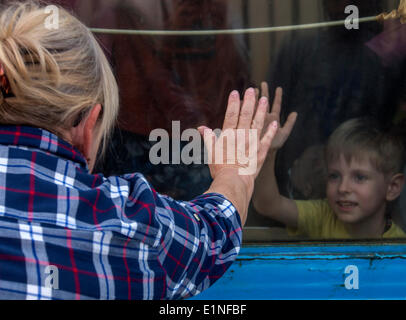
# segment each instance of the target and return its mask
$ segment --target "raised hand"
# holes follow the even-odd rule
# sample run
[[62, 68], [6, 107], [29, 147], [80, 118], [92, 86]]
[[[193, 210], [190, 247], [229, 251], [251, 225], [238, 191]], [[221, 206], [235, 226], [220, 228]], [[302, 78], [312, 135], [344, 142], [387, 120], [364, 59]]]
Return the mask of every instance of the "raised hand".
[[[220, 137], [216, 137], [213, 131], [205, 127], [200, 127], [199, 130], [204, 138], [205, 144], [208, 150], [208, 155], [212, 162], [209, 166], [213, 179], [221, 171], [225, 169], [230, 170], [238, 169], [239, 175], [243, 175], [241, 169], [245, 169], [246, 175], [255, 178], [262, 166], [272, 142], [276, 129], [276, 121], [272, 126], [271, 122], [264, 128], [265, 117], [269, 108], [268, 103], [268, 98], [262, 96], [256, 108], [256, 98], [254, 89], [250, 88], [245, 93], [242, 107], [238, 92], [234, 91], [230, 95], [222, 131]], [[222, 163], [214, 162], [214, 155], [222, 154]], [[239, 133], [245, 132], [245, 138], [238, 139]], [[247, 169], [256, 168], [252, 171]], [[229, 147], [232, 146], [231, 151]]]
[[[297, 113], [293, 112], [289, 115], [283, 127], [280, 122], [280, 114], [281, 110], [282, 98], [283, 93], [282, 88], [278, 87], [275, 92], [275, 95], [271, 111], [268, 110], [265, 116], [264, 128], [267, 128], [272, 121], [277, 121], [278, 125], [278, 129], [276, 134], [272, 142], [271, 149], [275, 150], [281, 148], [284, 144], [289, 136], [292, 130], [297, 118]], [[269, 98], [269, 91], [267, 82], [261, 82], [261, 96]]]

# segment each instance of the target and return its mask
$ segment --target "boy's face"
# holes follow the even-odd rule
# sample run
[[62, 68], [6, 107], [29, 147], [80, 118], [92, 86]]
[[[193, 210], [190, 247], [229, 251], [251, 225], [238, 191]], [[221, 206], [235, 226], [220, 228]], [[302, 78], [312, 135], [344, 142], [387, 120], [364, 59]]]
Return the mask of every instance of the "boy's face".
[[383, 173], [379, 172], [365, 156], [361, 161], [354, 158], [348, 163], [342, 154], [338, 159], [331, 161], [328, 165], [327, 197], [330, 205], [339, 220], [348, 224], [363, 222], [370, 219], [374, 220], [379, 217], [383, 217], [385, 213], [388, 188], [390, 183]]

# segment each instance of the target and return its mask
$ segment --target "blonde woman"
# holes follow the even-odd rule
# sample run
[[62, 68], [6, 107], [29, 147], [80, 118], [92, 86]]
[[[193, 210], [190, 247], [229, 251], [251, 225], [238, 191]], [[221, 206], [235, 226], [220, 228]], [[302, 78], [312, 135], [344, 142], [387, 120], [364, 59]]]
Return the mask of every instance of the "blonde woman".
[[[206, 193], [189, 202], [180, 202], [156, 193], [141, 174], [134, 174], [117, 177], [107, 177], [91, 173], [99, 151], [103, 151], [118, 111], [118, 91], [115, 79], [99, 45], [87, 28], [63, 9], [59, 8], [59, 22], [57, 30], [47, 28], [44, 23], [49, 14], [42, 5], [32, 2], [22, 2], [2, 7], [0, 13], [0, 182], [0, 299], [177, 299], [192, 296], [207, 288], [224, 274], [238, 254], [241, 243], [241, 229], [245, 222], [255, 178], [262, 165], [276, 130], [276, 121], [270, 126], [261, 140], [257, 139], [257, 147], [237, 139], [239, 151], [255, 147], [251, 162], [255, 161], [257, 170], [249, 176], [238, 173], [248, 165], [224, 159], [223, 164], [209, 165], [214, 182]], [[230, 96], [223, 126], [224, 132], [234, 133], [237, 129], [262, 131], [267, 107], [267, 98], [262, 98], [257, 105], [254, 90], [248, 89], [241, 107], [239, 93], [233, 92]], [[210, 129], [201, 127], [201, 133], [205, 132], [205, 141], [212, 151], [227, 154]], [[54, 279], [48, 282], [51, 271]]]

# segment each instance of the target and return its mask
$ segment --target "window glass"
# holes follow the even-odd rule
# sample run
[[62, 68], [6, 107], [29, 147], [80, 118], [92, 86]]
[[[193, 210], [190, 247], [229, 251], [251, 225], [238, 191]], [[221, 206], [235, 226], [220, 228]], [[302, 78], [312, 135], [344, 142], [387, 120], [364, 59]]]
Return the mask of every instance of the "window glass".
[[[75, 11], [82, 21], [92, 28], [155, 31], [208, 31], [194, 36], [187, 33], [172, 35], [150, 32], [135, 34], [101, 32], [97, 34], [112, 64], [119, 83], [121, 104], [119, 124], [114, 134], [108, 155], [96, 168], [107, 175], [142, 172], [157, 190], [178, 199], [189, 200], [207, 190], [211, 182], [210, 172], [205, 164], [185, 162], [177, 158], [190, 140], [182, 139], [179, 146], [171, 140], [168, 156], [169, 164], [151, 164], [150, 152], [156, 142], [150, 139], [151, 131], [158, 128], [166, 130], [170, 137], [179, 137], [185, 130], [203, 125], [213, 128], [221, 128], [228, 95], [234, 88], [242, 92], [250, 86], [259, 88], [264, 80], [268, 82], [271, 99], [277, 86], [283, 88], [281, 119], [283, 124], [291, 112], [297, 112], [298, 116], [291, 134], [276, 156], [275, 175], [280, 194], [287, 199], [314, 201], [296, 203], [299, 211], [312, 212], [305, 216], [318, 221], [319, 225], [298, 217], [299, 225], [326, 230], [328, 226], [319, 223], [328, 214], [332, 214], [330, 226], [346, 220], [347, 226], [354, 222], [344, 214], [363, 208], [364, 201], [371, 211], [356, 219], [382, 224], [382, 220], [369, 218], [377, 209], [391, 214], [391, 220], [385, 215], [382, 233], [396, 226], [399, 230], [395, 237], [405, 230], [406, 214], [406, 195], [403, 193], [393, 201], [386, 201], [388, 189], [378, 188], [370, 191], [364, 185], [355, 190], [345, 191], [356, 195], [327, 201], [327, 185], [332, 186], [335, 178], [345, 180], [344, 168], [331, 170], [326, 164], [325, 147], [329, 137], [340, 125], [350, 119], [368, 116], [376, 121], [386, 130], [395, 131], [404, 139], [404, 123], [406, 108], [406, 25], [401, 25], [398, 19], [381, 22], [372, 19], [358, 24], [348, 17], [373, 17], [397, 8], [400, 1], [386, 0], [255, 0], [214, 0], [196, 1], [174, 0], [90, 0], [84, 1], [67, 0], [58, 2]], [[308, 239], [313, 237], [286, 229], [283, 222], [260, 215], [258, 208], [251, 204], [245, 235], [247, 241]], [[348, 165], [351, 179], [365, 179], [370, 185], [379, 180], [363, 175]], [[235, 29], [235, 33], [214, 33], [210, 31]], [[374, 194], [381, 202], [372, 204], [368, 197]], [[347, 24], [334, 25], [330, 24], [347, 19]], [[240, 31], [265, 27], [270, 29], [262, 30]], [[330, 238], [322, 233], [318, 236], [324, 239]], [[341, 219], [336, 210], [343, 210]], [[308, 24], [319, 24], [310, 28]], [[282, 26], [291, 28], [274, 29]]]

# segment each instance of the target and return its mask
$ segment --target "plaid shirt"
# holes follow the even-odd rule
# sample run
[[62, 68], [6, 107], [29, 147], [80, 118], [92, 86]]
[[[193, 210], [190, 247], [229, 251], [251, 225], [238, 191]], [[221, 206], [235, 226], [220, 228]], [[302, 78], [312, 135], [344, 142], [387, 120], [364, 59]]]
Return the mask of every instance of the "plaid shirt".
[[240, 249], [242, 234], [239, 216], [232, 204], [220, 194], [204, 194], [189, 202], [176, 201], [155, 191], [140, 173], [107, 178], [102, 175], [90, 175], [85, 160], [78, 150], [52, 133], [38, 128], [17, 126], [0, 126], [0, 299], [179, 299], [195, 295], [207, 288], [220, 278], [235, 259]]

